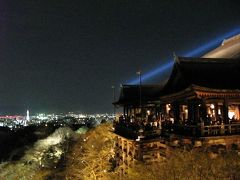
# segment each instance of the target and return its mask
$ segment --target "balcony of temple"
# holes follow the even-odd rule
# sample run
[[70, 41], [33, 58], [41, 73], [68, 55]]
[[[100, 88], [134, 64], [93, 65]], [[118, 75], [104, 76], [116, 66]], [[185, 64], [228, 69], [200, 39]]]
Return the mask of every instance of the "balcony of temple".
[[124, 114], [119, 117], [114, 123], [115, 133], [116, 133], [124, 137], [125, 137], [139, 141], [141, 139], [147, 139], [152, 138], [159, 137], [161, 133], [161, 126], [160, 115], [157, 107], [148, 105], [149, 106], [141, 107], [124, 107]]
[[224, 91], [208, 89], [208, 93], [204, 92], [201, 87], [201, 92], [195, 90], [196, 94], [196, 98], [193, 92], [192, 93], [185, 91], [176, 95], [171, 95], [166, 98], [162, 98], [163, 102], [165, 99], [168, 100], [161, 104], [161, 120], [162, 132], [169, 133], [200, 137], [211, 136], [217, 136], [236, 135], [240, 134], [240, 115], [239, 111], [240, 107], [239, 92], [231, 91]]

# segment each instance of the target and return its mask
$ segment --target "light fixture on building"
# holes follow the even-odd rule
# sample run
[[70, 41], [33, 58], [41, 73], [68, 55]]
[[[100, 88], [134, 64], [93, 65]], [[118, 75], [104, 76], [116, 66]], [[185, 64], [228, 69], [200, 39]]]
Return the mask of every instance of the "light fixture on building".
[[212, 109], [214, 109], [215, 105], [214, 107], [214, 104], [211, 104], [210, 107]]
[[168, 104], [166, 105], [167, 107], [167, 111], [170, 111], [171, 110], [170, 106], [172, 105]]
[[147, 110], [147, 114], [150, 115], [150, 110]]

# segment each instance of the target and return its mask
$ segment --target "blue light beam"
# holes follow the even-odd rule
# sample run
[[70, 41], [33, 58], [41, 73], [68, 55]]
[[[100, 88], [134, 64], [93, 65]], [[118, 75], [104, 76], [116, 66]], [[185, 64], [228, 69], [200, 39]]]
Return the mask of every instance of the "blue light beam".
[[198, 47], [190, 51], [191, 52], [184, 53], [184, 56], [188, 57], [195, 56], [201, 56], [208, 51], [212, 50], [211, 49], [216, 47], [220, 45], [224, 39], [227, 39], [240, 33], [240, 26], [236, 28], [231, 31], [224, 34]]
[[[183, 56], [190, 57], [197, 56], [201, 56], [208, 51], [209, 51], [214, 48], [215, 48], [221, 44], [224, 39], [227, 39], [231, 37], [240, 33], [240, 26], [238, 26], [238, 27], [216, 38], [211, 40], [208, 42], [204, 44], [199, 46], [200, 47], [195, 48], [190, 51], [183, 54]], [[166, 64], [162, 64], [158, 67], [142, 75], [142, 81], [146, 81], [152, 78], [157, 75], [159, 75], [172, 67], [173, 63], [173, 59], [169, 59]], [[139, 79], [137, 78], [135, 78], [127, 82], [127, 84], [137, 84], [139, 83]]]
[[[141, 80], [144, 81], [149, 79], [153, 77], [158, 74], [162, 73], [167, 70], [173, 66], [173, 61], [169, 60], [168, 59], [167, 63], [163, 64], [157, 68], [152, 70], [153, 71], [149, 71], [149, 72], [142, 75]], [[141, 81], [137, 78], [135, 78], [128, 82], [128, 84], [137, 84]]]

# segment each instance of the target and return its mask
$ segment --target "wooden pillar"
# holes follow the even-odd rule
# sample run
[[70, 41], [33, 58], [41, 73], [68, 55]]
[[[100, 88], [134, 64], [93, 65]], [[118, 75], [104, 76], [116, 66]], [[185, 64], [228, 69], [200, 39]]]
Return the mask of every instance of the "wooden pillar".
[[188, 118], [189, 120], [188, 121], [192, 124], [193, 124], [195, 120], [194, 113], [194, 105], [192, 100], [189, 100], [188, 103]]
[[218, 103], [216, 101], [214, 104], [214, 109], [215, 117], [215, 121], [218, 121], [219, 120], [218, 111]]
[[123, 114], [125, 118], [126, 111], [126, 107], [124, 105], [123, 110]]
[[205, 135], [204, 128], [205, 124], [204, 126], [204, 122], [207, 116], [207, 113], [206, 102], [203, 98], [201, 101], [200, 107], [198, 107], [199, 111], [200, 128], [200, 135], [203, 136]]
[[225, 97], [223, 105], [223, 120], [224, 124], [229, 124], [228, 110], [228, 101]]
[[171, 105], [173, 105], [173, 110], [174, 120], [174, 124], [179, 124], [179, 118], [180, 120], [179, 116], [180, 114], [179, 107], [179, 103], [177, 102], [175, 102]]
[[155, 103], [153, 109], [155, 117], [157, 118], [158, 113], [157, 112], [157, 105]]
[[139, 144], [135, 144], [135, 147], [137, 152], [136, 156], [136, 160], [141, 161], [143, 160], [143, 154], [142, 149], [143, 151], [143, 147], [142, 143], [137, 143]]
[[203, 120], [205, 120], [207, 116], [207, 111], [206, 102], [203, 98], [202, 101], [200, 111], [200, 115]]
[[132, 106], [129, 110], [129, 115], [132, 116]]
[[201, 136], [204, 136], [205, 135], [204, 128], [204, 122], [201, 122], [200, 125], [200, 132]]
[[127, 107], [126, 110], [127, 113], [127, 117], [129, 117], [129, 107]]
[[193, 104], [194, 122], [192, 123], [196, 124], [200, 123], [200, 108], [199, 103], [200, 103], [198, 99], [197, 99], [195, 100], [194, 100]]

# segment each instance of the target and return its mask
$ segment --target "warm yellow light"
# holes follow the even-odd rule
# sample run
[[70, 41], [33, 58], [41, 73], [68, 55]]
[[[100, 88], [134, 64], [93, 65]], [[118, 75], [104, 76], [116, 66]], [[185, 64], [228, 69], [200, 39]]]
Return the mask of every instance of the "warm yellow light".
[[214, 109], [215, 105], [214, 107], [214, 104], [211, 104], [210, 107], [212, 109]]
[[150, 110], [147, 110], [147, 114], [150, 115]]
[[167, 107], [167, 111], [170, 111], [171, 110], [170, 106], [172, 105], [168, 104], [166, 105]]

